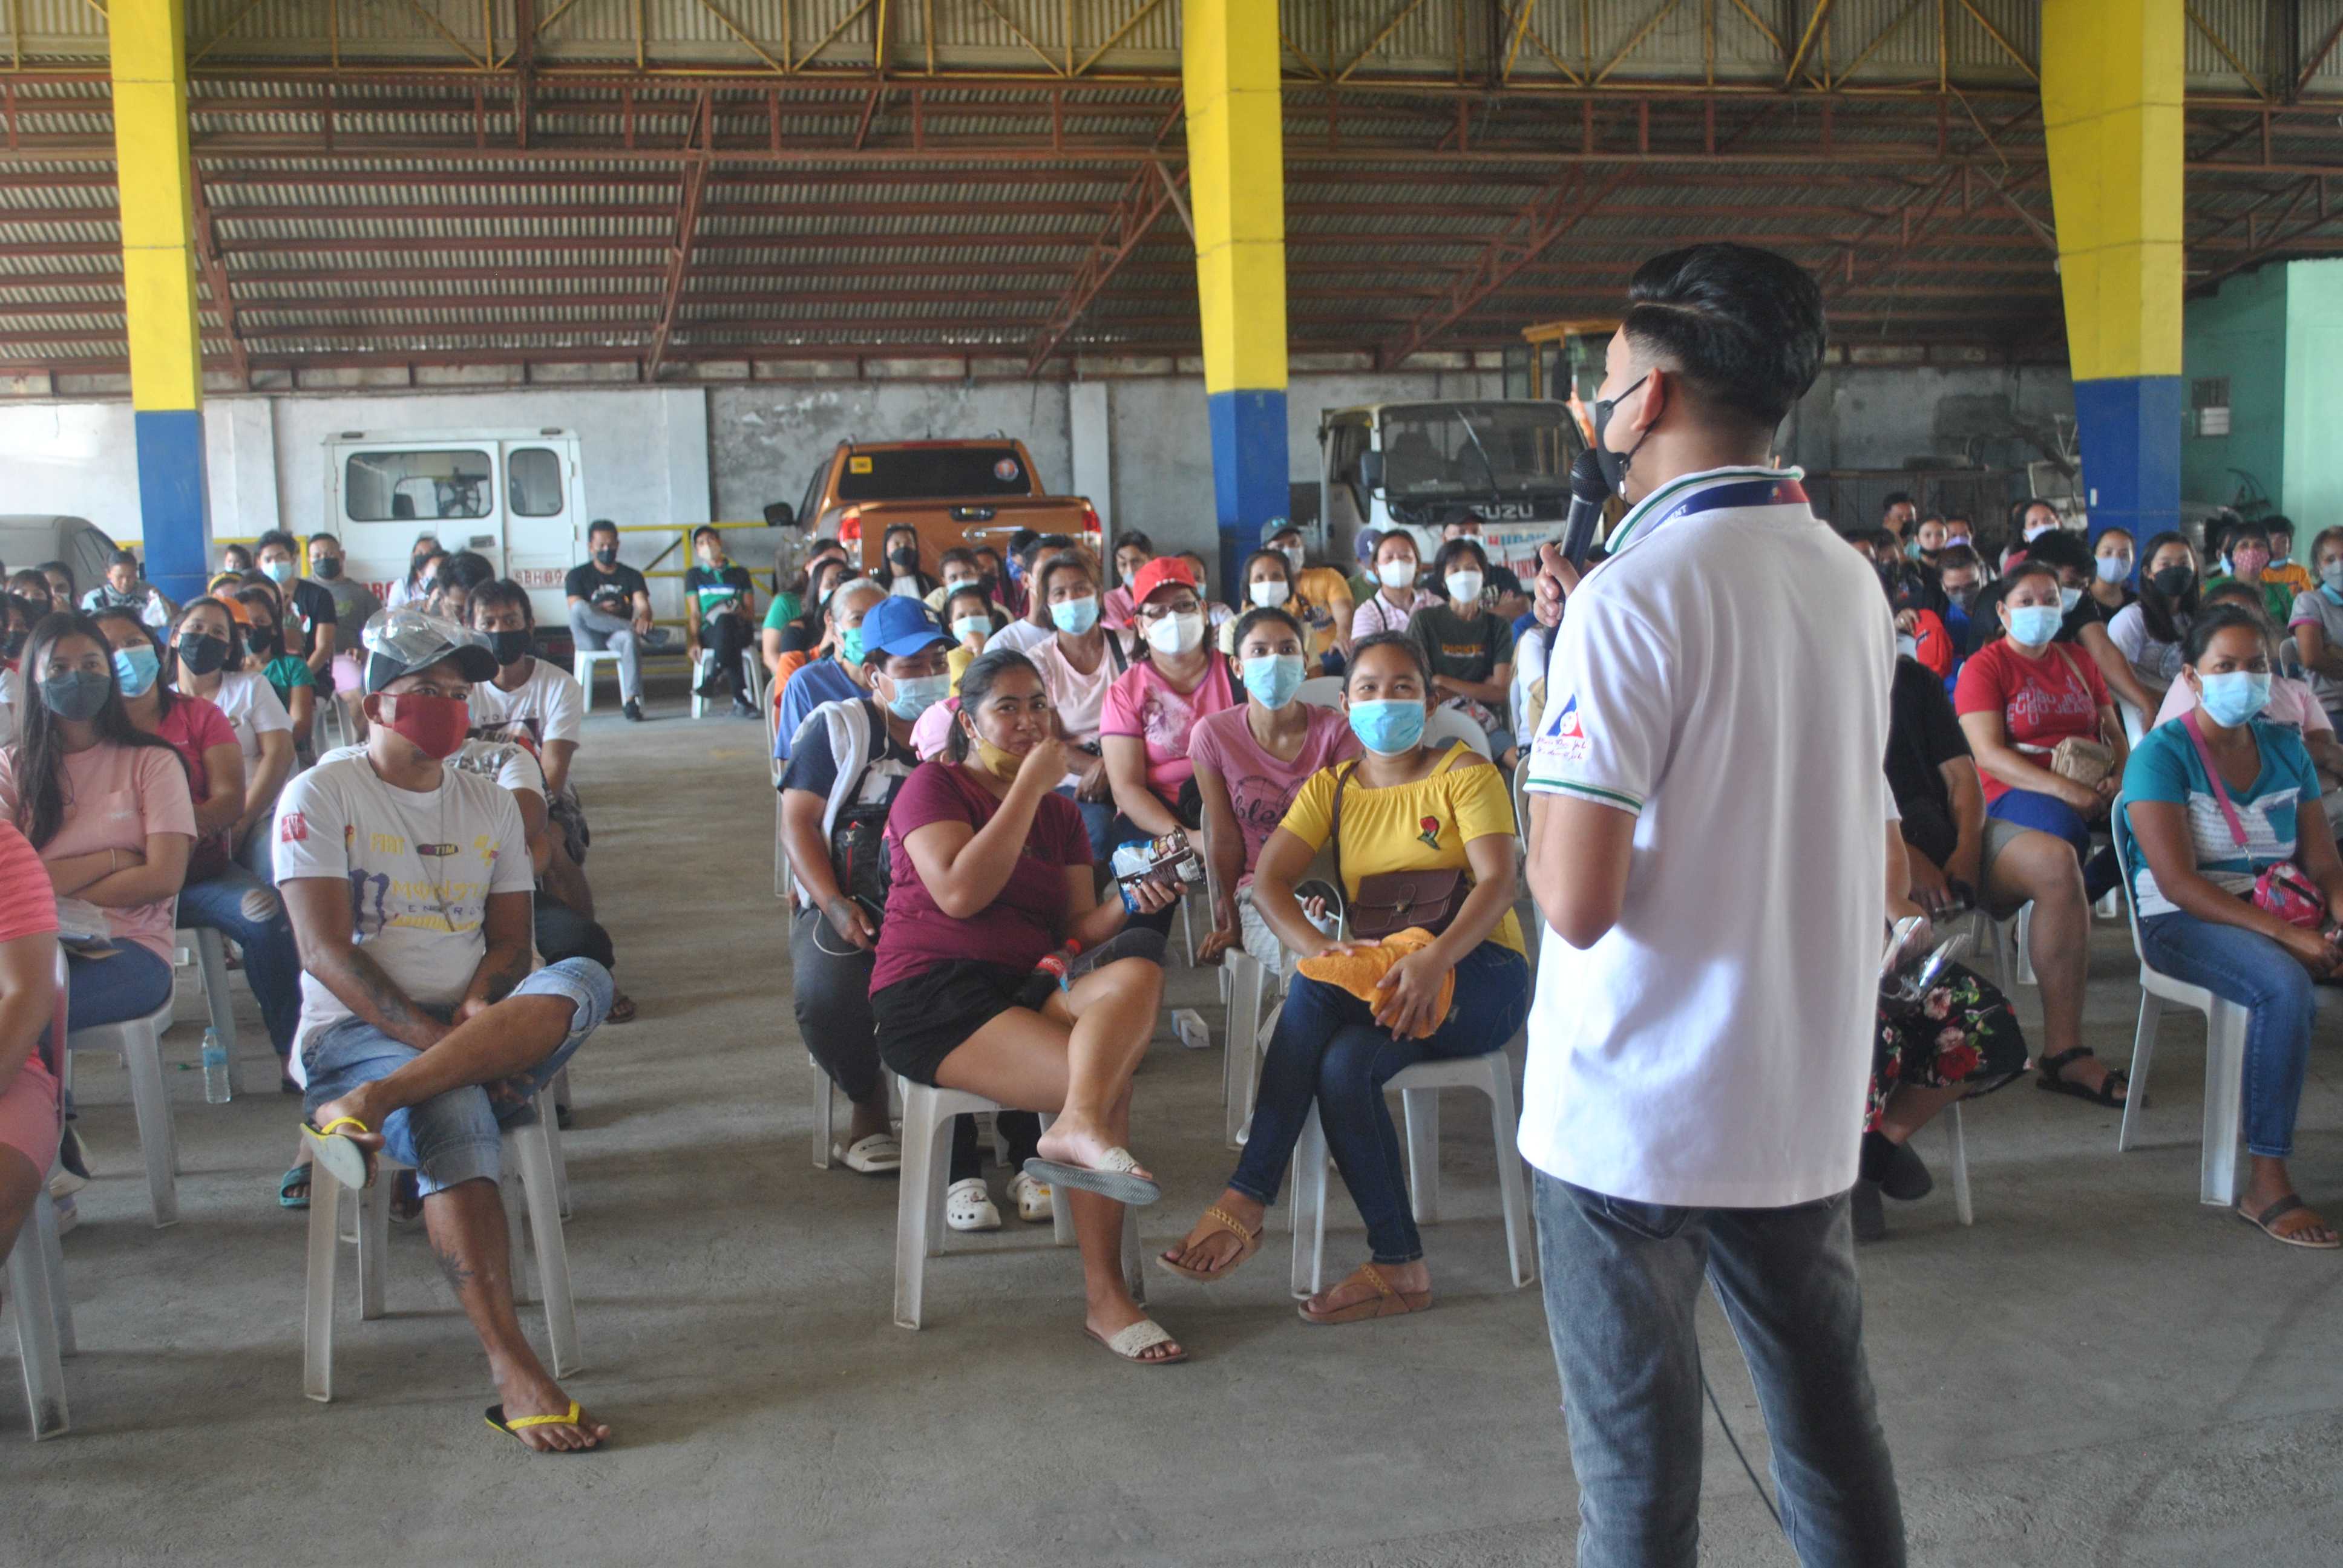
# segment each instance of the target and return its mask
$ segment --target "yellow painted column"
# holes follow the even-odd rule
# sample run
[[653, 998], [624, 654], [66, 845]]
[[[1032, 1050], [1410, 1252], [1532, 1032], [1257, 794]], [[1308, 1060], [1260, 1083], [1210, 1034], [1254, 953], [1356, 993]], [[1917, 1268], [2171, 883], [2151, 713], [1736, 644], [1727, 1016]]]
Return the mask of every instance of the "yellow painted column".
[[1183, 82], [1206, 383], [1222, 555], [1223, 602], [1242, 603], [1234, 578], [1244, 557], [1260, 546], [1262, 525], [1288, 512], [1287, 367], [1282, 103], [1276, 0], [1185, 0]]
[[2041, 90], [2087, 504], [2094, 535], [2110, 526], [2127, 528], [2137, 541], [2178, 523], [2182, 347], [2185, 15], [2183, 0], [2043, 0]]
[[169, 597], [183, 599], [200, 590], [206, 563], [207, 495], [202, 422], [202, 367], [193, 216], [183, 0], [112, 0], [108, 14], [124, 283], [146, 576]]

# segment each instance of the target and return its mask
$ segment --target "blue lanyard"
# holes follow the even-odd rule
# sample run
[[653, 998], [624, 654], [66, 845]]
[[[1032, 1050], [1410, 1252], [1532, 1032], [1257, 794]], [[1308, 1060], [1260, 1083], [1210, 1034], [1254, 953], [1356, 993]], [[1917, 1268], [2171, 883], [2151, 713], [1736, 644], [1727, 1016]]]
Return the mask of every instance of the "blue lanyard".
[[1686, 492], [1662, 509], [1631, 520], [1619, 548], [1624, 549], [1680, 518], [1715, 509], [1795, 504], [1812, 506], [1797, 477], [1785, 475], [1767, 475], [1704, 484]]

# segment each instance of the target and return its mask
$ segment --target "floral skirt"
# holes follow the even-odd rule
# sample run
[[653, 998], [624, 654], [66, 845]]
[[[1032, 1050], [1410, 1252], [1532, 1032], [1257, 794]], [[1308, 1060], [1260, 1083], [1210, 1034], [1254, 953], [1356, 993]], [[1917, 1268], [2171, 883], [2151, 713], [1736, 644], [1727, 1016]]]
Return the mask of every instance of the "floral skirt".
[[1901, 1082], [1928, 1089], [1968, 1085], [1969, 1099], [2001, 1087], [2025, 1071], [2028, 1050], [2009, 1001], [1997, 989], [1971, 970], [1954, 964], [1916, 1005], [1882, 1001], [1878, 1009], [1874, 1066], [1866, 1105], [1865, 1130], [1876, 1129], [1889, 1093]]

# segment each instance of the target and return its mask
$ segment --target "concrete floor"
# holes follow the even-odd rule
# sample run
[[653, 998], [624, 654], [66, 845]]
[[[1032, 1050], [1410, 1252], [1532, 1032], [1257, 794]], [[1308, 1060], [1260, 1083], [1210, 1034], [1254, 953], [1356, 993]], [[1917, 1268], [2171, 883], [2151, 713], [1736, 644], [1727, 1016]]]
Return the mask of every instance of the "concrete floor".
[[[685, 719], [672, 696], [643, 727], [596, 715], [576, 771], [597, 829], [591, 869], [640, 1020], [605, 1031], [577, 1061], [569, 1241], [588, 1368], [569, 1386], [620, 1433], [608, 1452], [534, 1458], [479, 1422], [493, 1395], [478, 1350], [415, 1231], [393, 1234], [389, 1318], [360, 1325], [346, 1282], [333, 1405], [300, 1397], [303, 1221], [274, 1203], [297, 1105], [272, 1094], [207, 1107], [194, 1070], [170, 1075], [186, 1171], [177, 1228], [150, 1229], [123, 1074], [83, 1064], [80, 1124], [99, 1171], [65, 1250], [82, 1352], [66, 1365], [75, 1432], [29, 1445], [11, 1364], [0, 1397], [0, 1563], [638, 1563], [1533, 1565], [1571, 1560], [1576, 1510], [1539, 1292], [1509, 1289], [1485, 1113], [1452, 1095], [1443, 1142], [1444, 1221], [1427, 1234], [1439, 1302], [1425, 1316], [1322, 1332], [1297, 1322], [1283, 1287], [1282, 1235], [1237, 1279], [1209, 1290], [1152, 1272], [1152, 1307], [1196, 1358], [1175, 1371], [1116, 1366], [1081, 1333], [1076, 1262], [1021, 1224], [930, 1265], [924, 1332], [890, 1324], [894, 1181], [809, 1167], [812, 1073], [793, 1032], [782, 914], [770, 891], [771, 803], [752, 722]], [[1976, 1225], [1956, 1224], [1938, 1133], [1922, 1135], [1939, 1192], [1891, 1213], [1893, 1238], [1863, 1252], [1871, 1361], [1896, 1456], [1916, 1563], [2334, 1563], [2343, 1519], [2343, 1257], [2284, 1250], [2195, 1201], [2201, 1024], [2167, 1023], [2145, 1151], [2115, 1155], [2115, 1114], [2016, 1085], [1968, 1114]], [[1164, 1034], [1140, 1078], [1138, 1151], [1166, 1181], [1142, 1235], [1167, 1245], [1216, 1192], [1232, 1160], [1219, 1145], [1219, 1051], [1184, 1052]], [[1707, 1562], [1768, 1565], [1794, 1561], [1711, 1422], [1704, 1524]], [[2331, 1050], [2313, 1056], [2297, 1178], [2313, 1201], [2343, 1211], [2343, 1089]], [[2127, 1056], [2136, 993], [2119, 926], [2098, 940], [2089, 1038], [2112, 1060]], [[1762, 1468], [1765, 1443], [1737, 1353], [1710, 1303], [1711, 1374], [1741, 1440]], [[1170, 997], [1220, 1021], [1212, 974], [1174, 968]], [[1362, 1241], [1337, 1183], [1330, 1263], [1355, 1261]], [[199, 1024], [170, 1035], [166, 1057], [193, 1062]], [[239, 983], [247, 1040], [261, 1036]]]

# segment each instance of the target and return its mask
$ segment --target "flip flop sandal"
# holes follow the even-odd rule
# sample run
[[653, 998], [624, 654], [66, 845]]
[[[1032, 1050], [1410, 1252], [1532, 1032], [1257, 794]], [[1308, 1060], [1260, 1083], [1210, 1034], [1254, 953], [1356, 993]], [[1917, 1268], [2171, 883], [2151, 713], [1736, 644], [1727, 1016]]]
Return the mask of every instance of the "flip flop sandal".
[[1162, 1357], [1147, 1357], [1142, 1352], [1157, 1345], [1173, 1342], [1173, 1337], [1151, 1319], [1142, 1318], [1111, 1336], [1101, 1336], [1086, 1325], [1083, 1332], [1120, 1360], [1141, 1367], [1157, 1367], [1179, 1364], [1190, 1359], [1184, 1349], [1175, 1354]]
[[1098, 1168], [1086, 1168], [1036, 1157], [1025, 1161], [1024, 1171], [1054, 1189], [1061, 1187], [1098, 1193], [1116, 1201], [1137, 1206], [1151, 1205], [1161, 1197], [1160, 1186], [1153, 1181], [1130, 1173], [1138, 1169], [1137, 1161], [1125, 1148], [1110, 1149]]
[[882, 1133], [865, 1136], [845, 1148], [840, 1157], [850, 1169], [860, 1173], [876, 1175], [899, 1173], [901, 1162], [900, 1141], [893, 1134]]
[[2258, 1215], [2248, 1212], [2240, 1202], [2235, 1211], [2238, 1217], [2284, 1244], [2311, 1250], [2336, 1250], [2343, 1245], [2343, 1240], [2333, 1239], [2318, 1241], [2305, 1239], [2298, 1234], [2283, 1233], [2272, 1228], [2273, 1221], [2307, 1206], [2299, 1195], [2292, 1194], [2275, 1201]]
[[337, 1130], [345, 1126], [353, 1127], [362, 1133], [371, 1131], [356, 1118], [337, 1118], [321, 1130], [302, 1122], [298, 1131], [311, 1151], [313, 1161], [321, 1165], [347, 1188], [360, 1189], [367, 1185], [372, 1172], [365, 1151]]
[[1216, 1270], [1209, 1271], [1197, 1269], [1173, 1261], [1167, 1254], [1157, 1254], [1157, 1261], [1169, 1271], [1183, 1278], [1204, 1283], [1212, 1283], [1226, 1278], [1249, 1260], [1262, 1245], [1263, 1230], [1249, 1231], [1224, 1211], [1215, 1206], [1205, 1210], [1202, 1218], [1215, 1222], [1219, 1227], [1240, 1239], [1240, 1250]]
[[1297, 1310], [1302, 1320], [1312, 1324], [1332, 1325], [1414, 1312], [1429, 1309], [1432, 1299], [1431, 1292], [1402, 1292], [1391, 1285], [1373, 1262], [1362, 1265], [1343, 1284], [1362, 1278], [1376, 1289], [1378, 1296], [1324, 1313], [1313, 1313], [1305, 1301]]
[[[291, 1166], [280, 1180], [278, 1200], [281, 1207], [289, 1210], [307, 1210], [310, 1205], [309, 1191], [311, 1171], [309, 1165], [303, 1163]], [[299, 1189], [297, 1196], [294, 1191]]]
[[520, 1437], [519, 1429], [545, 1425], [578, 1423], [581, 1413], [579, 1403], [573, 1399], [566, 1414], [535, 1416], [507, 1419], [501, 1404], [487, 1408], [484, 1414], [487, 1423], [509, 1436], [534, 1453], [555, 1454], [571, 1454], [592, 1452], [602, 1445], [598, 1442], [585, 1448], [535, 1449]]
[[2127, 1078], [2122, 1071], [2108, 1069], [2101, 1084], [2095, 1090], [2064, 1079], [2061, 1075], [2066, 1065], [2077, 1060], [2095, 1055], [2088, 1048], [2076, 1048], [2039, 1060], [2036, 1065], [2040, 1074], [2036, 1081], [2037, 1089], [2076, 1098], [2107, 1108], [2122, 1109], [2127, 1101], [2117, 1090], [2128, 1091]]
[[604, 1020], [607, 1024], [623, 1024], [632, 1021], [638, 1015], [638, 1004], [634, 999], [624, 993], [619, 993], [615, 999]]

